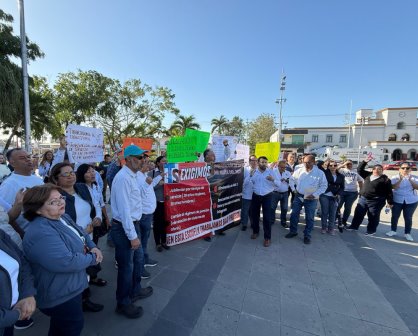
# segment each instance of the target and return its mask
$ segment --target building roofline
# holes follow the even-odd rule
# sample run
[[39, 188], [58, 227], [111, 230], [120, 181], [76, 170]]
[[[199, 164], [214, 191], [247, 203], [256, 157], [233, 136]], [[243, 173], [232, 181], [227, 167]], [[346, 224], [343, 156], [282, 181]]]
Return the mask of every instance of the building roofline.
[[377, 112], [382, 112], [388, 110], [388, 111], [391, 110], [418, 110], [418, 107], [400, 107], [398, 108], [384, 108], [380, 110], [376, 111]]

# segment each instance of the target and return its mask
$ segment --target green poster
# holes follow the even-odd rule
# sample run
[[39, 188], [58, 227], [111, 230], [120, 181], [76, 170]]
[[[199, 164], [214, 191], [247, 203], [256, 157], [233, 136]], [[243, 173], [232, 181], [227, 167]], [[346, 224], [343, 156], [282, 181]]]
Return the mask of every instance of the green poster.
[[196, 130], [186, 128], [186, 132], [185, 135], [188, 136], [193, 137], [191, 136], [196, 136], [197, 140], [197, 152], [202, 153], [206, 150], [208, 145], [210, 136], [210, 132], [208, 132]]
[[197, 161], [197, 154], [196, 156], [197, 148], [197, 136], [186, 136], [184, 137], [172, 137], [167, 145], [167, 161], [170, 163], [175, 163], [193, 161]]

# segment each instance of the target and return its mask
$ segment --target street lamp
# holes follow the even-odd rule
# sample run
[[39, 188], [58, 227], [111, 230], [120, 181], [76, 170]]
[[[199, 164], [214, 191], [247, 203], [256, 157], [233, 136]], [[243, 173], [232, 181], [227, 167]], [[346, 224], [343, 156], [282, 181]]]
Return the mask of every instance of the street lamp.
[[28, 63], [27, 56], [26, 35], [25, 30], [24, 7], [24, 0], [18, 0], [18, 7], [20, 15], [20, 28], [21, 50], [22, 76], [23, 84], [23, 97], [24, 109], [25, 131], [25, 148], [28, 153], [31, 153], [31, 138], [30, 117], [29, 94], [28, 82], [27, 63]]
[[[360, 118], [361, 126], [360, 131], [359, 146], [358, 151], [357, 164], [359, 163], [360, 157], [360, 153], [362, 140], [363, 126], [366, 120], [366, 116], [365, 118], [364, 116]], [[368, 121], [368, 118], [367, 119]]]
[[286, 98], [283, 98], [286, 84], [286, 75], [282, 75], [281, 81], [280, 94], [280, 99], [276, 99], [276, 103], [279, 104], [280, 104], [279, 117], [279, 121], [278, 138], [278, 142], [281, 142], [282, 138], [282, 124], [283, 126], [282, 111], [283, 103], [286, 102]]

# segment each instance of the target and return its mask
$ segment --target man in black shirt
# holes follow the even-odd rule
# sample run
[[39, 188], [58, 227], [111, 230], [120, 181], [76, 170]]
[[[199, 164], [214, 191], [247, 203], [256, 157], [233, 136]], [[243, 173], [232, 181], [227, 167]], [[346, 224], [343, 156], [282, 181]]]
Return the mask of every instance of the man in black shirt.
[[393, 204], [393, 197], [391, 181], [387, 176], [383, 174], [383, 167], [379, 164], [374, 166], [372, 172], [365, 171], [365, 168], [370, 160], [369, 157], [359, 165], [357, 170], [360, 176], [364, 178], [364, 183], [360, 191], [360, 196], [351, 225], [346, 230], [358, 230], [366, 214], [368, 215], [367, 235], [374, 235], [380, 220], [380, 214], [382, 209], [385, 205], [386, 201], [391, 208]]

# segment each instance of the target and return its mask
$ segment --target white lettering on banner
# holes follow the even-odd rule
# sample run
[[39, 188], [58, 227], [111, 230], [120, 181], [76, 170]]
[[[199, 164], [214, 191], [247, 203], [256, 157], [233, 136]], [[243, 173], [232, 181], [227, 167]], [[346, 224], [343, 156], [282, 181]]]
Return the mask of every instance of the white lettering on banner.
[[206, 177], [210, 176], [210, 167], [208, 166], [202, 166], [202, 167], [183, 168], [181, 171], [180, 180], [182, 181]]
[[186, 242], [198, 238], [207, 234], [213, 231], [221, 228], [233, 222], [240, 220], [240, 214], [241, 210], [237, 210], [225, 216], [213, 221], [200, 224], [193, 226], [178, 232], [172, 233], [167, 234], [167, 245], [171, 246]]
[[103, 131], [100, 129], [71, 124], [66, 128], [66, 138], [68, 146], [67, 148], [71, 153], [75, 161], [79, 163], [89, 163], [98, 162], [102, 161], [104, 153], [103, 148]]

